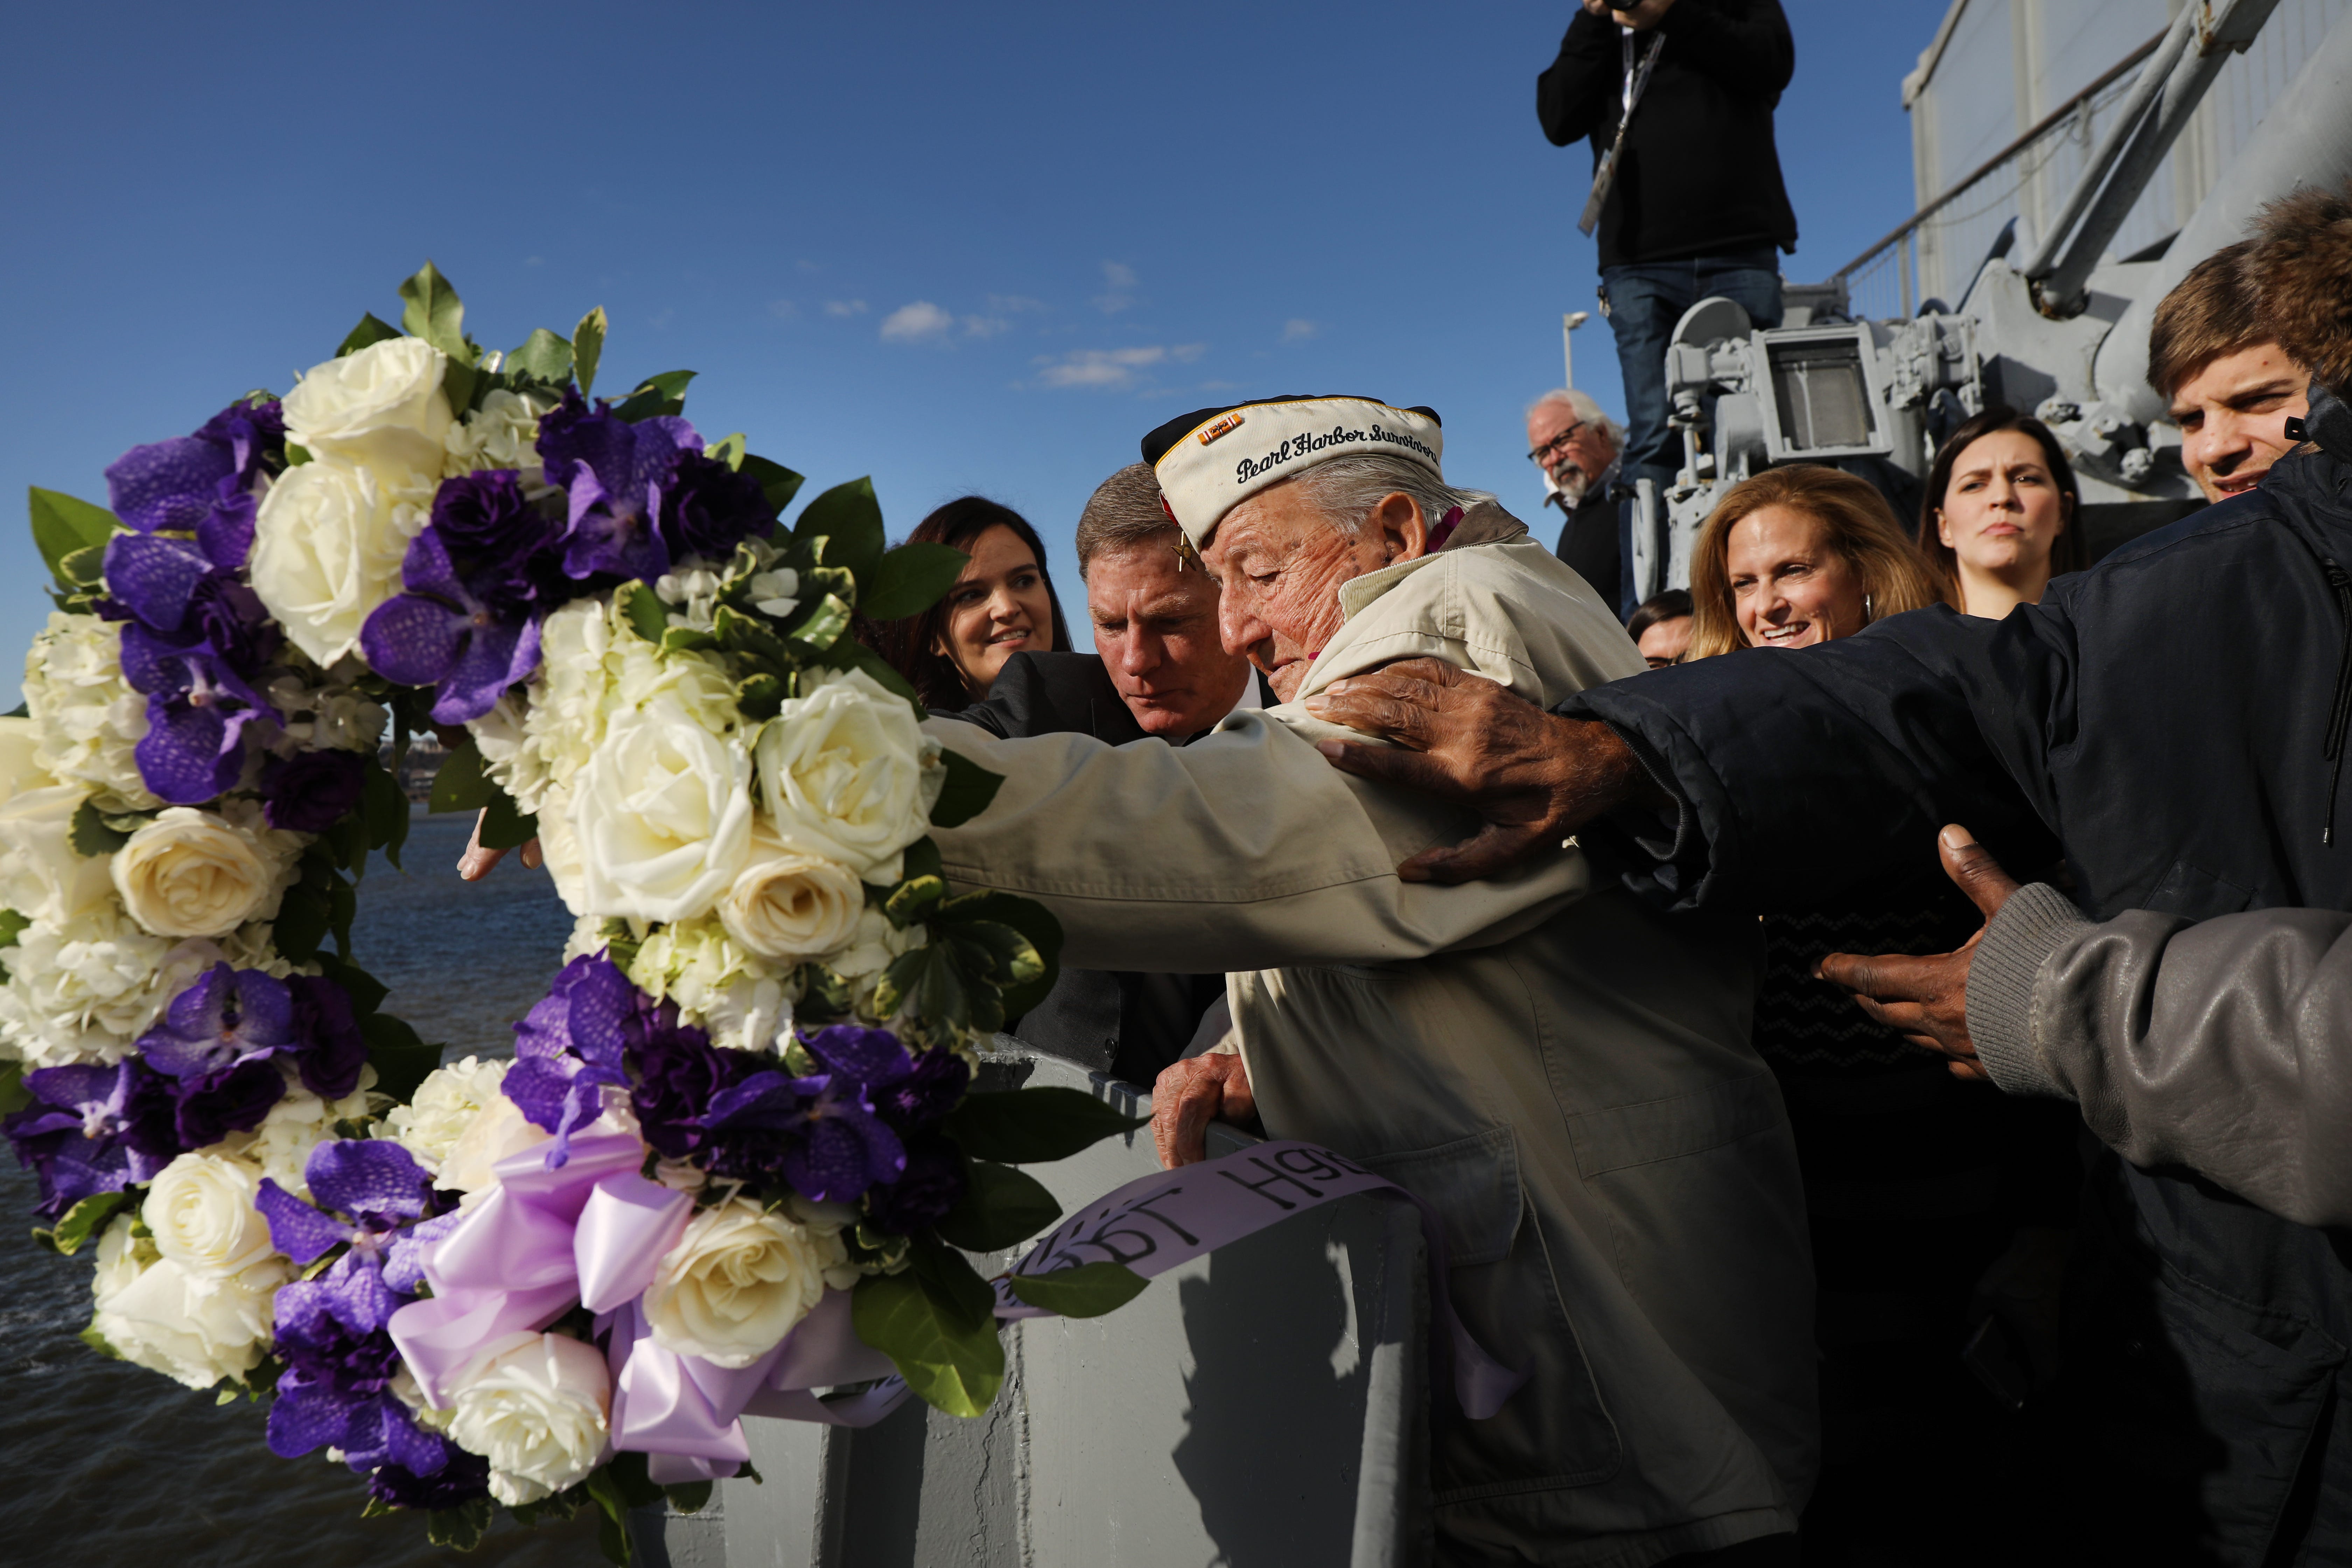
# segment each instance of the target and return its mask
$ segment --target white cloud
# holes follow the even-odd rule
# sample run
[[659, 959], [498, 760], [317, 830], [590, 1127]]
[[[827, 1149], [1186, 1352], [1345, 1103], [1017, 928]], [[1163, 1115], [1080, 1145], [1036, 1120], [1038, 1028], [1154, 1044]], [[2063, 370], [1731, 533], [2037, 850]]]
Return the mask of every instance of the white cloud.
[[961, 319], [966, 336], [977, 338], [992, 337], [1010, 330], [1012, 323], [1001, 316], [967, 316]]
[[1178, 363], [1192, 363], [1198, 360], [1205, 351], [1205, 343], [1194, 343], [1172, 346], [1169, 351], [1170, 357]]
[[791, 300], [777, 300], [770, 302], [768, 309], [770, 315], [777, 320], [787, 321], [797, 319], [800, 308]]
[[1048, 387], [1121, 388], [1134, 384], [1137, 371], [1160, 363], [1171, 357], [1169, 350], [1160, 344], [1113, 350], [1075, 351], [1057, 359], [1039, 358], [1039, 383]]
[[1045, 308], [1042, 301], [1026, 296], [992, 294], [986, 297], [987, 309], [992, 314], [1009, 315], [1031, 311], [1043, 311]]
[[803, 258], [799, 259], [796, 264], [799, 269], [804, 273], [814, 273], [821, 270], [820, 265], [809, 259]]
[[1135, 304], [1134, 290], [1138, 283], [1137, 274], [1131, 267], [1114, 261], [1105, 261], [1101, 266], [1107, 291], [1093, 298], [1093, 303], [1106, 314], [1114, 314]]
[[917, 300], [901, 307], [885, 318], [879, 325], [879, 335], [884, 341], [913, 342], [941, 338], [954, 326], [954, 316], [929, 300]]
[[867, 309], [866, 301], [861, 299], [850, 300], [827, 300], [824, 308], [827, 317], [840, 319], [852, 317], [865, 312]]
[[1318, 324], [1312, 321], [1294, 318], [1286, 321], [1281, 334], [1281, 342], [1287, 342], [1302, 341], [1317, 336], [1318, 329]]

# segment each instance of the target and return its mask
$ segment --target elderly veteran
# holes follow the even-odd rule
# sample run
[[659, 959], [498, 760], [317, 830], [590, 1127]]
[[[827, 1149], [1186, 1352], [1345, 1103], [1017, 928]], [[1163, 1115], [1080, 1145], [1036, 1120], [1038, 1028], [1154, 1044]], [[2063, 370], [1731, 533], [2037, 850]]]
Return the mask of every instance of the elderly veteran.
[[1453, 1300], [1480, 1342], [1531, 1379], [1490, 1420], [1465, 1421], [1440, 1394], [1431, 1450], [1435, 1528], [1447, 1562], [1646, 1564], [1792, 1532], [1816, 1470], [1815, 1377], [1803, 1203], [1787, 1120], [1771, 1076], [1748, 1047], [1754, 930], [1660, 917], [1591, 873], [1580, 850], [1562, 845], [1493, 881], [1451, 887], [1400, 881], [1397, 861], [1464, 831], [1466, 820], [1405, 791], [1365, 784], [1329, 767], [1314, 742], [1340, 734], [1296, 705], [1331, 679], [1414, 655], [1449, 661], [1547, 704], [1643, 668], [1606, 602], [1486, 497], [1444, 484], [1437, 416], [1357, 397], [1280, 398], [1184, 416], [1146, 438], [1169, 510], [1222, 584], [1222, 639], [1267, 673], [1282, 707], [1238, 710], [1191, 746], [1108, 745], [1078, 734], [1006, 740], [939, 718], [928, 732], [1005, 778], [987, 812], [937, 837], [950, 879], [1039, 898], [1063, 920], [1066, 963], [1109, 969], [1226, 970], [1239, 1055], [1269, 1131], [1330, 1145], [1416, 1191], [1444, 1216]]

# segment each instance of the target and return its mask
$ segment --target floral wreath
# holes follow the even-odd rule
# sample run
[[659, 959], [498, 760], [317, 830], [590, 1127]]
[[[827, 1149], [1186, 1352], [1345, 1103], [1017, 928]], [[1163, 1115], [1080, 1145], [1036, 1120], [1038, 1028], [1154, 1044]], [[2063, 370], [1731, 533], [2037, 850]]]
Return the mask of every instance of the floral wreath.
[[[45, 1245], [94, 1257], [92, 1347], [189, 1385], [267, 1401], [269, 1447], [289, 1459], [324, 1448], [366, 1479], [367, 1510], [429, 1510], [433, 1540], [471, 1545], [501, 1503], [526, 1521], [599, 1508], [607, 1553], [627, 1560], [626, 1510], [662, 1499], [690, 1510], [743, 1460], [740, 1413], [859, 1423], [910, 1390], [947, 1412], [979, 1415], [1003, 1379], [992, 1289], [962, 1255], [1013, 1247], [1055, 1221], [1058, 1205], [1017, 1163], [1058, 1158], [1136, 1123], [1079, 1092], [1038, 1089], [968, 1099], [980, 1042], [1051, 987], [1061, 931], [1044, 908], [993, 891], [949, 896], [929, 832], [977, 814], [1000, 781], [922, 736], [913, 689], [849, 634], [853, 610], [882, 620], [919, 613], [954, 582], [966, 557], [933, 543], [888, 549], [869, 482], [835, 487], [781, 524], [803, 480], [732, 437], [709, 443], [683, 416], [687, 371], [591, 402], [606, 331], [604, 310], [500, 355], [466, 336], [459, 297], [430, 264], [402, 286], [402, 329], [370, 316], [284, 397], [248, 393], [188, 436], [133, 448], [106, 471], [110, 510], [37, 488], [30, 516], [58, 605], [26, 658], [26, 707], [0, 721], [0, 1108], [19, 1160], [37, 1174]], [[513, 1059], [440, 1060], [351, 957], [351, 926], [371, 856], [397, 866], [410, 810], [396, 776], [415, 734], [448, 742], [431, 808], [479, 811], [486, 847], [538, 840], [576, 926], [562, 973], [517, 1030]], [[1117, 1262], [1003, 1287], [1066, 1314], [1109, 1310], [1143, 1286]]]

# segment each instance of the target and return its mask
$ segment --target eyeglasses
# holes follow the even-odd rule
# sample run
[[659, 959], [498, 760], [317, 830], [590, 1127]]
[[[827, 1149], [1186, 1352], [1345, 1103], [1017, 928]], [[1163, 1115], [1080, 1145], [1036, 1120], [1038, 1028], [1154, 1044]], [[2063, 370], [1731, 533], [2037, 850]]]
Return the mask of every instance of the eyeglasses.
[[1546, 443], [1529, 451], [1527, 455], [1529, 460], [1540, 468], [1549, 468], [1550, 459], [1564, 450], [1566, 446], [1589, 422], [1580, 419], [1561, 431]]

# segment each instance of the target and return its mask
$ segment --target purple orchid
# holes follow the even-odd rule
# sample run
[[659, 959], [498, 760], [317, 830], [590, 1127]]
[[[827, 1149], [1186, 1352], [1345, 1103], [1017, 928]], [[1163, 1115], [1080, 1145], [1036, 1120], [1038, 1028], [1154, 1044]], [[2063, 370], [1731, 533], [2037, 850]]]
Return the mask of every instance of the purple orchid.
[[149, 731], [133, 750], [143, 780], [153, 794], [173, 804], [201, 804], [235, 786], [243, 770], [243, 731], [257, 717], [275, 721], [277, 713], [246, 681], [277, 654], [283, 638], [252, 589], [214, 565], [198, 545], [173, 538], [123, 533], [110, 541], [104, 558], [110, 609], [130, 616], [121, 640], [122, 667], [127, 683], [148, 697]]
[[545, 1160], [550, 1170], [568, 1163], [570, 1136], [601, 1114], [603, 1087], [630, 1088], [625, 1058], [629, 1035], [640, 1028], [641, 997], [619, 968], [600, 953], [577, 957], [560, 973], [550, 992], [514, 1028], [517, 1037], [516, 1059], [504, 1079], [503, 1090], [530, 1121], [555, 1135]]
[[882, 1088], [874, 1097], [878, 1114], [902, 1134], [933, 1126], [961, 1103], [971, 1079], [971, 1069], [961, 1058], [948, 1050], [930, 1050], [918, 1056], [909, 1073]]
[[86, 1197], [150, 1181], [182, 1149], [173, 1131], [172, 1104], [162, 1085], [136, 1058], [126, 1058], [111, 1067], [73, 1065], [37, 1069], [22, 1079], [34, 1102], [5, 1119], [20, 1163], [36, 1171], [42, 1198], [36, 1212], [58, 1219]]
[[710, 1160], [711, 1173], [745, 1179], [774, 1168], [797, 1192], [818, 1201], [855, 1201], [875, 1184], [895, 1180], [905, 1168], [906, 1153], [897, 1134], [877, 1117], [864, 1084], [842, 1071], [795, 1079], [772, 1069], [715, 1097], [702, 1121], [713, 1133], [767, 1134], [767, 1138], [726, 1138]]
[[363, 1473], [394, 1464], [414, 1479], [438, 1474], [454, 1454], [445, 1439], [419, 1426], [391, 1386], [403, 1363], [387, 1329], [394, 1311], [415, 1292], [422, 1277], [415, 1226], [434, 1210], [430, 1177], [404, 1148], [389, 1141], [340, 1140], [320, 1144], [306, 1163], [305, 1178], [315, 1202], [306, 1204], [265, 1177], [255, 1204], [268, 1224], [273, 1247], [299, 1264], [310, 1264], [341, 1244], [351, 1248], [320, 1278], [282, 1287], [275, 1298], [277, 1353], [287, 1364], [270, 1414], [267, 1435], [273, 1453], [293, 1458], [328, 1445], [340, 1449], [352, 1468]]
[[680, 452], [672, 481], [665, 489], [658, 524], [673, 557], [698, 555], [715, 561], [726, 561], [743, 540], [769, 532], [775, 520], [775, 510], [769, 506], [757, 479], [702, 453], [699, 447]]
[[397, 1463], [386, 1463], [371, 1474], [368, 1489], [373, 1499], [392, 1507], [430, 1510], [457, 1508], [488, 1495], [488, 1463], [487, 1458], [449, 1445], [447, 1463], [438, 1470], [423, 1476]]
[[348, 994], [336, 982], [321, 977], [295, 975], [286, 981], [292, 1005], [293, 1055], [298, 1072], [306, 1089], [327, 1100], [341, 1100], [356, 1089], [369, 1053], [366, 1040], [359, 1026]]
[[692, 426], [680, 416], [656, 416], [632, 424], [600, 405], [593, 411], [575, 391], [541, 421], [537, 445], [548, 482], [565, 489], [569, 502], [562, 570], [575, 580], [607, 574], [652, 582], [670, 569], [672, 552], [659, 527], [665, 489], [670, 486], [684, 451], [700, 452], [703, 443]]
[[275, 399], [232, 404], [193, 435], [134, 447], [106, 470], [111, 507], [126, 524], [138, 532], [192, 531], [213, 563], [229, 571], [241, 566], [250, 547], [256, 500], [253, 492], [265, 463], [283, 458], [285, 430], [279, 404]]
[[359, 805], [363, 795], [365, 770], [362, 757], [355, 752], [332, 749], [303, 752], [289, 759], [270, 759], [259, 780], [265, 816], [271, 826], [281, 830], [314, 834], [323, 832]]
[[879, 1229], [898, 1235], [916, 1235], [937, 1224], [963, 1194], [969, 1183], [961, 1153], [951, 1142], [936, 1132], [926, 1132], [907, 1141], [905, 1169], [896, 1181], [874, 1186], [868, 1194], [867, 1211], [870, 1219]]
[[487, 714], [509, 686], [527, 678], [539, 663], [540, 633], [528, 591], [517, 595], [501, 585], [480, 592], [459, 574], [436, 529], [430, 525], [411, 542], [404, 561], [404, 593], [391, 598], [371, 614], [363, 626], [360, 644], [372, 669], [402, 685], [437, 687], [431, 716], [441, 724], [459, 724]]
[[665, 1004], [650, 1017], [634, 1054], [637, 1079], [632, 1090], [632, 1106], [648, 1144], [666, 1158], [682, 1158], [704, 1147], [710, 1136], [700, 1123], [701, 1115], [719, 1093], [733, 1088], [759, 1071], [766, 1059], [756, 1053], [712, 1046], [702, 1029], [675, 1024], [675, 1008]]
[[211, 967], [173, 998], [162, 1020], [136, 1043], [148, 1067], [177, 1081], [173, 1092], [179, 1137], [187, 1148], [205, 1147], [233, 1131], [251, 1131], [284, 1094], [285, 1079], [272, 1058], [296, 1043], [291, 994], [287, 983], [258, 970], [236, 970], [223, 962]]

